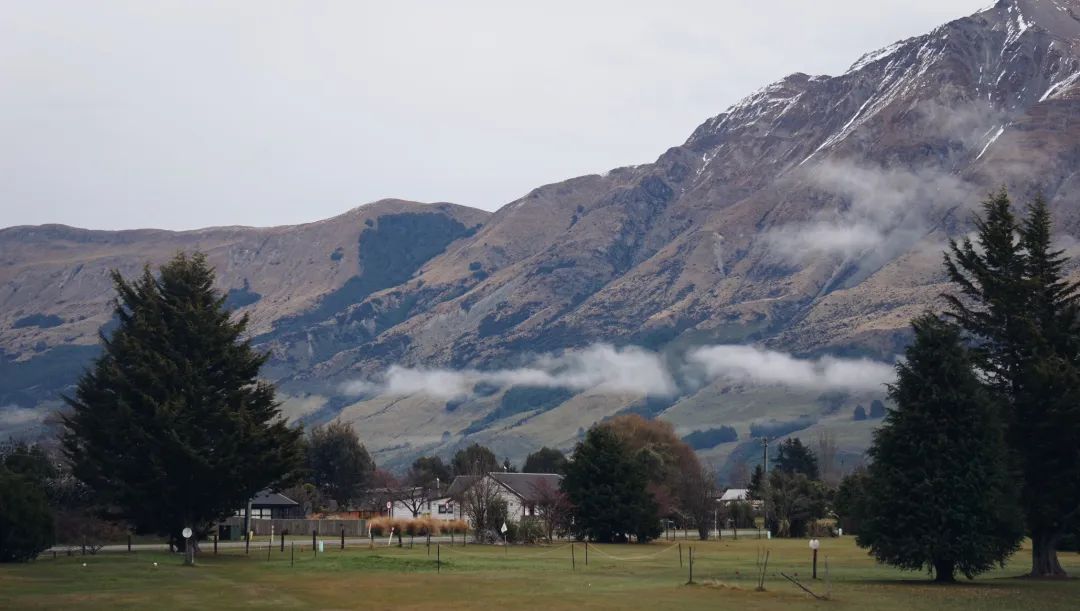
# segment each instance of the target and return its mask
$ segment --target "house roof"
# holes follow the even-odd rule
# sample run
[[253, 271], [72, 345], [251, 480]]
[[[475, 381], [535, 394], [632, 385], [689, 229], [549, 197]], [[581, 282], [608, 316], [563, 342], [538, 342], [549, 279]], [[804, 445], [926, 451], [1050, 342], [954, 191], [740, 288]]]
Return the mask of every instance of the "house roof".
[[558, 474], [544, 473], [517, 473], [491, 472], [491, 477], [527, 502], [538, 502], [546, 492], [559, 489], [563, 476]]
[[252, 506], [271, 507], [294, 507], [299, 505], [299, 503], [279, 493], [263, 490], [258, 493], [253, 497], [251, 502]]
[[445, 496], [453, 498], [459, 497], [470, 488], [479, 478], [479, 476], [460, 475], [455, 477], [449, 487], [445, 492]]
[[748, 489], [742, 488], [730, 488], [725, 491], [719, 500], [720, 502], [739, 501], [746, 500], [749, 495]]

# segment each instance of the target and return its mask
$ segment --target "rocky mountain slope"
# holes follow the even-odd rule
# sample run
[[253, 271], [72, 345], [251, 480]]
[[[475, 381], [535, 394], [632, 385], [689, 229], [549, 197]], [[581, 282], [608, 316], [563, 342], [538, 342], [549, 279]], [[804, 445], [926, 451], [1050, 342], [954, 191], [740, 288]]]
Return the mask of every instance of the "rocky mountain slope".
[[[945, 239], [969, 231], [970, 212], [985, 192], [1005, 183], [1021, 201], [1040, 190], [1050, 201], [1064, 244], [1072, 249], [1080, 215], [1080, 0], [1003, 0], [988, 9], [862, 57], [840, 76], [792, 75], [753, 94], [698, 127], [686, 142], [663, 153], [656, 162], [540, 187], [491, 215], [453, 206], [380, 202], [319, 224], [273, 229], [220, 228], [193, 232], [89, 232], [54, 226], [0, 230], [0, 403], [36, 404], [50, 399], [90, 351], [97, 328], [108, 322], [106, 268], [117, 267], [127, 274], [182, 247], [208, 250], [236, 304], [253, 314], [259, 343], [276, 355], [268, 373], [281, 384], [291, 414], [314, 421], [338, 415], [356, 422], [385, 463], [480, 440], [515, 458], [539, 443], [567, 447], [590, 423], [627, 409], [668, 417], [684, 432], [729, 424], [746, 440], [752, 424], [773, 418], [833, 432], [852, 454], [864, 446], [873, 422], [852, 422], [850, 406], [883, 394], [862, 389], [781, 386], [721, 378], [679, 387], [662, 397], [621, 389], [494, 384], [451, 397], [359, 384], [395, 367], [485, 370], [528, 364], [538, 355], [586, 350], [597, 342], [657, 350], [663, 359], [679, 359], [696, 345], [751, 343], [807, 357], [841, 355], [892, 359], [906, 341], [906, 322], [944, 290], [939, 264]], [[717, 462], [746, 453], [746, 447], [730, 442], [704, 451]]]

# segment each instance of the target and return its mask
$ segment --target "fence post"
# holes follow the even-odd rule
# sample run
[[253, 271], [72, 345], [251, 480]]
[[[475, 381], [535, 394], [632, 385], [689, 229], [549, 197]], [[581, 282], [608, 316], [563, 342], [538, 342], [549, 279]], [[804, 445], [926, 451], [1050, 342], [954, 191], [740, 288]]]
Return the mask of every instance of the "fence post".
[[575, 550], [574, 543], [571, 543], [572, 568], [572, 570], [576, 570], [576, 565]]
[[312, 534], [312, 546], [316, 556], [317, 556], [317, 527], [313, 529]]
[[290, 567], [293, 567], [295, 562], [295, 543], [294, 541], [291, 545], [290, 550], [291, 550], [290, 557]]
[[588, 544], [588, 540], [586, 540], [585, 543], [585, 563], [587, 567], [589, 563], [588, 560], [588, 551], [589, 547]]
[[683, 566], [683, 556], [681, 544], [682, 543], [678, 543], [678, 547], [679, 557], [680, 568], [684, 567]]
[[441, 549], [440, 544], [437, 543], [437, 573], [441, 573]]
[[692, 546], [688, 548], [689, 572], [689, 579], [687, 584], [693, 584], [693, 574], [694, 554], [694, 550]]
[[280, 534], [280, 550], [283, 554], [284, 551], [285, 543], [285, 531], [283, 528], [283, 530]]
[[345, 529], [343, 525], [341, 528], [341, 550], [345, 550]]
[[127, 550], [129, 554], [132, 550], [132, 538], [130, 533], [128, 533], [127, 538]]
[[213, 540], [213, 552], [215, 556], [217, 555], [218, 551], [218, 535], [214, 533]]

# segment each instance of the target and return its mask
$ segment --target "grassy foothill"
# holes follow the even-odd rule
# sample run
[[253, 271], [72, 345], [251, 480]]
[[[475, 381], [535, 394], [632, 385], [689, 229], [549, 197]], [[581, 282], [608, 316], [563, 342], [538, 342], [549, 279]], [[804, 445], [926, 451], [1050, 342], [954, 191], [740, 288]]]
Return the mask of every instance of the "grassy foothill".
[[[740, 609], [923, 609], [1075, 609], [1080, 596], [1080, 580], [1034, 580], [1017, 577], [1028, 570], [1029, 551], [1020, 551], [1006, 568], [957, 585], [934, 585], [921, 573], [907, 573], [877, 565], [847, 537], [823, 540], [819, 558], [819, 581], [810, 580], [810, 553], [805, 540], [682, 541], [682, 568], [677, 545], [665, 540], [648, 545], [590, 545], [586, 564], [584, 544], [573, 544], [574, 571], [569, 543], [549, 546], [441, 546], [441, 568], [436, 566], [436, 546], [385, 547], [385, 541], [373, 549], [356, 546], [343, 551], [328, 541], [326, 551], [315, 557], [308, 545], [296, 548], [295, 565], [290, 564], [291, 551], [254, 549], [246, 557], [242, 550], [227, 550], [216, 556], [203, 552], [196, 567], [183, 567], [181, 557], [158, 552], [104, 553], [94, 556], [46, 557], [29, 564], [0, 566], [0, 609], [244, 608], [487, 609]], [[759, 556], [769, 550], [766, 591], [755, 591]], [[796, 578], [820, 596], [831, 592], [831, 600], [816, 600], [782, 577], [781, 572]], [[1080, 554], [1062, 553], [1062, 563], [1070, 573], [1080, 574]], [[688, 586], [690, 547], [695, 555], [694, 584]], [[829, 558], [829, 582], [825, 580], [825, 558]]]

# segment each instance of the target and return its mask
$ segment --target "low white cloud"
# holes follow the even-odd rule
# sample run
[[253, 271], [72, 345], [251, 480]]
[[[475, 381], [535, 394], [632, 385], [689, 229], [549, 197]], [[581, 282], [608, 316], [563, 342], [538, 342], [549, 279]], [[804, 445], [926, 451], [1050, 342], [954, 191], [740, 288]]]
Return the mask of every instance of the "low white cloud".
[[823, 211], [809, 222], [786, 224], [765, 234], [765, 242], [772, 252], [792, 261], [802, 261], [808, 255], [834, 255], [846, 259], [858, 258], [861, 266], [873, 267], [891, 259], [916, 243], [931, 228], [935, 214], [953, 206], [969, 203], [975, 190], [956, 176], [937, 169], [878, 168], [846, 162], [828, 162], [812, 169], [810, 179], [818, 189], [837, 195], [840, 203], [837, 208]]
[[467, 369], [461, 370], [411, 368], [393, 365], [377, 380], [358, 380], [349, 382], [342, 387], [343, 392], [354, 395], [379, 394], [402, 396], [421, 394], [442, 398], [457, 398], [469, 395], [477, 384], [485, 383], [500, 386], [527, 386], [581, 390], [594, 389], [602, 392], [659, 395], [670, 395], [676, 387], [671, 375], [657, 354], [635, 347], [618, 348], [605, 344], [596, 344], [586, 349], [557, 356], [547, 355], [537, 357], [529, 367], [488, 370]]
[[735, 345], [720, 345], [697, 348], [688, 354], [688, 365], [701, 368], [708, 379], [720, 378], [745, 381], [762, 384], [781, 384], [793, 387], [819, 389], [881, 390], [884, 384], [894, 379], [895, 373], [892, 365], [867, 359], [844, 359], [826, 356], [816, 359], [800, 359], [784, 353], [751, 346]]
[[721, 378], [746, 380], [758, 383], [781, 384], [797, 387], [849, 389], [853, 390], [878, 389], [893, 376], [891, 364], [862, 359], [843, 359], [828, 357], [810, 360], [796, 358], [784, 353], [737, 345], [706, 346], [689, 351], [684, 360], [669, 364], [656, 353], [637, 347], [618, 348], [605, 344], [597, 344], [588, 348], [559, 355], [536, 356], [527, 367], [496, 370], [412, 368], [395, 365], [374, 379], [349, 381], [340, 388], [347, 395], [428, 396], [445, 399], [464, 398], [472, 395], [477, 384], [487, 384], [501, 387], [522, 386], [661, 396], [671, 396], [679, 391], [678, 379], [691, 386]]
[[47, 415], [45, 410], [29, 408], [24, 408], [12, 405], [10, 406], [0, 406], [0, 431], [9, 431], [27, 428], [39, 425], [43, 422]]

